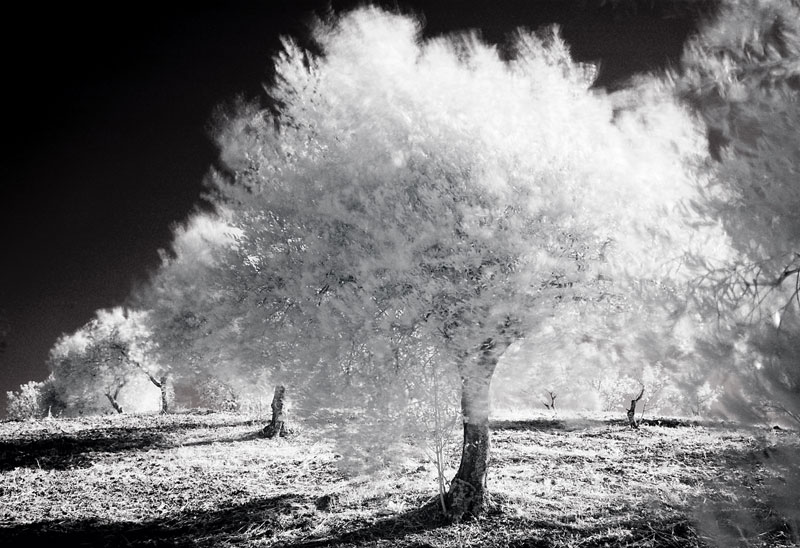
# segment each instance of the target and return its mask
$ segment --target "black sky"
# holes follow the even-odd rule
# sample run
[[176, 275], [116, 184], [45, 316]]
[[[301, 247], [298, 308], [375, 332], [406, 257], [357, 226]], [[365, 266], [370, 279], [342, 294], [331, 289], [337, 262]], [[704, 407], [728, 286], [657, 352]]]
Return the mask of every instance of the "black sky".
[[[46, 378], [46, 354], [59, 335], [76, 329], [91, 318], [95, 310], [123, 303], [133, 284], [143, 281], [158, 262], [157, 249], [168, 245], [171, 224], [182, 220], [199, 202], [203, 178], [216, 155], [205, 131], [214, 106], [240, 93], [257, 98], [281, 34], [300, 35], [311, 12], [322, 12], [330, 2], [319, 0], [271, 0], [193, 5], [192, 9], [129, 3], [110, 4], [107, 12], [68, 3], [54, 8], [35, 5], [21, 8], [16, 16], [6, 11], [3, 43], [5, 160], [3, 164], [0, 209], [3, 261], [0, 270], [0, 310], [4, 310], [12, 327], [5, 352], [0, 355], [0, 417], [5, 411], [4, 393], [27, 381]], [[658, 69], [676, 61], [694, 20], [657, 6], [612, 10], [600, 0], [401, 1], [381, 3], [424, 14], [427, 35], [479, 27], [487, 41], [501, 41], [516, 27], [559, 22], [576, 59], [601, 62], [600, 85], [612, 85], [639, 71]], [[358, 2], [333, 0], [333, 10], [347, 9]]]

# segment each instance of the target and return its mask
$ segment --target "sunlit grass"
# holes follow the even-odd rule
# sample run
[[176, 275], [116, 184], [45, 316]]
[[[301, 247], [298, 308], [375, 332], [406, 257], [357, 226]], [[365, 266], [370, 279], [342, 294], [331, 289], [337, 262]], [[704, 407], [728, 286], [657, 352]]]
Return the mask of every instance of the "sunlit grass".
[[709, 546], [792, 546], [797, 540], [797, 526], [776, 503], [769, 486], [779, 475], [762, 456], [797, 453], [800, 443], [795, 432], [683, 424], [674, 428], [645, 424], [638, 430], [629, 429], [622, 421], [548, 415], [495, 419], [488, 486], [491, 493], [487, 515], [476, 521], [448, 525], [437, 514], [435, 465], [422, 457], [366, 474], [345, 466], [333, 446], [302, 427], [290, 438], [268, 440], [257, 437], [260, 425], [253, 417], [231, 414], [206, 415], [129, 416], [0, 424], [0, 538], [4, 547], [42, 541], [85, 543], [91, 545], [308, 546]]

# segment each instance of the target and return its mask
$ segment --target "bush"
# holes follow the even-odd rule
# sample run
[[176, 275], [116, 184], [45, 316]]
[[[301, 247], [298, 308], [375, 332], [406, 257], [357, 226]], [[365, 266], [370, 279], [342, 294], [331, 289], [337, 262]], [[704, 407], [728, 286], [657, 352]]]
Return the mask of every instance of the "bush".
[[57, 394], [50, 379], [40, 382], [31, 381], [20, 386], [20, 390], [7, 392], [7, 417], [12, 420], [22, 420], [40, 418], [53, 414], [58, 414], [63, 410], [64, 406]]
[[230, 384], [214, 376], [208, 376], [200, 382], [198, 388], [199, 402], [201, 406], [218, 411], [224, 411], [233, 412], [239, 410], [240, 404], [238, 394]]

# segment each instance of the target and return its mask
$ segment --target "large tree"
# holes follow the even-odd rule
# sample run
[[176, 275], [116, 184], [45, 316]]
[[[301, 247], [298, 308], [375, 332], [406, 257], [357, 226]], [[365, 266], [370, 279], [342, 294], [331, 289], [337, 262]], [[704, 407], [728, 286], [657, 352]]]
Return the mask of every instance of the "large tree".
[[688, 251], [713, 254], [719, 233], [681, 204], [697, 195], [697, 167], [704, 154], [704, 140], [695, 123], [656, 82], [643, 83], [619, 101], [590, 90], [594, 68], [574, 63], [556, 30], [519, 34], [503, 54], [470, 34], [421, 42], [418, 22], [370, 8], [312, 25], [313, 54], [287, 39], [276, 63], [276, 83], [268, 88], [269, 109], [243, 103], [223, 117], [217, 136], [222, 167], [212, 180], [217, 202], [232, 210], [240, 263], [229, 271], [253, 289], [240, 308], [242, 330], [272, 355], [276, 375], [283, 374], [302, 396], [330, 406], [413, 399], [414, 383], [399, 382], [407, 368], [425, 374], [422, 362], [458, 373], [464, 438], [461, 461], [446, 498], [448, 511], [455, 520], [482, 512], [489, 445], [489, 386], [498, 361], [509, 346], [559, 311], [564, 302], [597, 302], [619, 293], [669, 292], [667, 281], [685, 274], [681, 256]]

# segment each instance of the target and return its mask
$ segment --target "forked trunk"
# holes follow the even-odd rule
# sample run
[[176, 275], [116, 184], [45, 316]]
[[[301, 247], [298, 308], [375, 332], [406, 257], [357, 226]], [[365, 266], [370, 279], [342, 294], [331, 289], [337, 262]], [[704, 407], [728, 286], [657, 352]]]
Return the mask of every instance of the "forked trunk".
[[482, 353], [472, 367], [464, 367], [461, 372], [462, 390], [461, 405], [463, 418], [464, 432], [461, 461], [458, 471], [452, 481], [445, 499], [448, 517], [455, 521], [478, 516], [484, 508], [486, 489], [486, 475], [490, 449], [489, 422], [489, 390], [491, 381], [498, 359], [494, 342], [490, 339], [481, 347]]
[[275, 389], [271, 406], [272, 412], [272, 417], [270, 422], [262, 431], [262, 435], [268, 438], [272, 438], [276, 436], [285, 437], [288, 433], [285, 425], [284, 412], [283, 412], [285, 396], [285, 387], [279, 384]]
[[109, 393], [106, 393], [105, 396], [106, 396], [110, 403], [117, 413], [121, 414], [124, 412], [123, 409], [116, 399], [116, 395], [117, 394], [113, 395]]
[[636, 398], [631, 400], [631, 405], [627, 412], [627, 417], [630, 427], [634, 429], [638, 429], [639, 425], [635, 419], [636, 406], [638, 401], [643, 397], [644, 388], [643, 386], [639, 394]]

